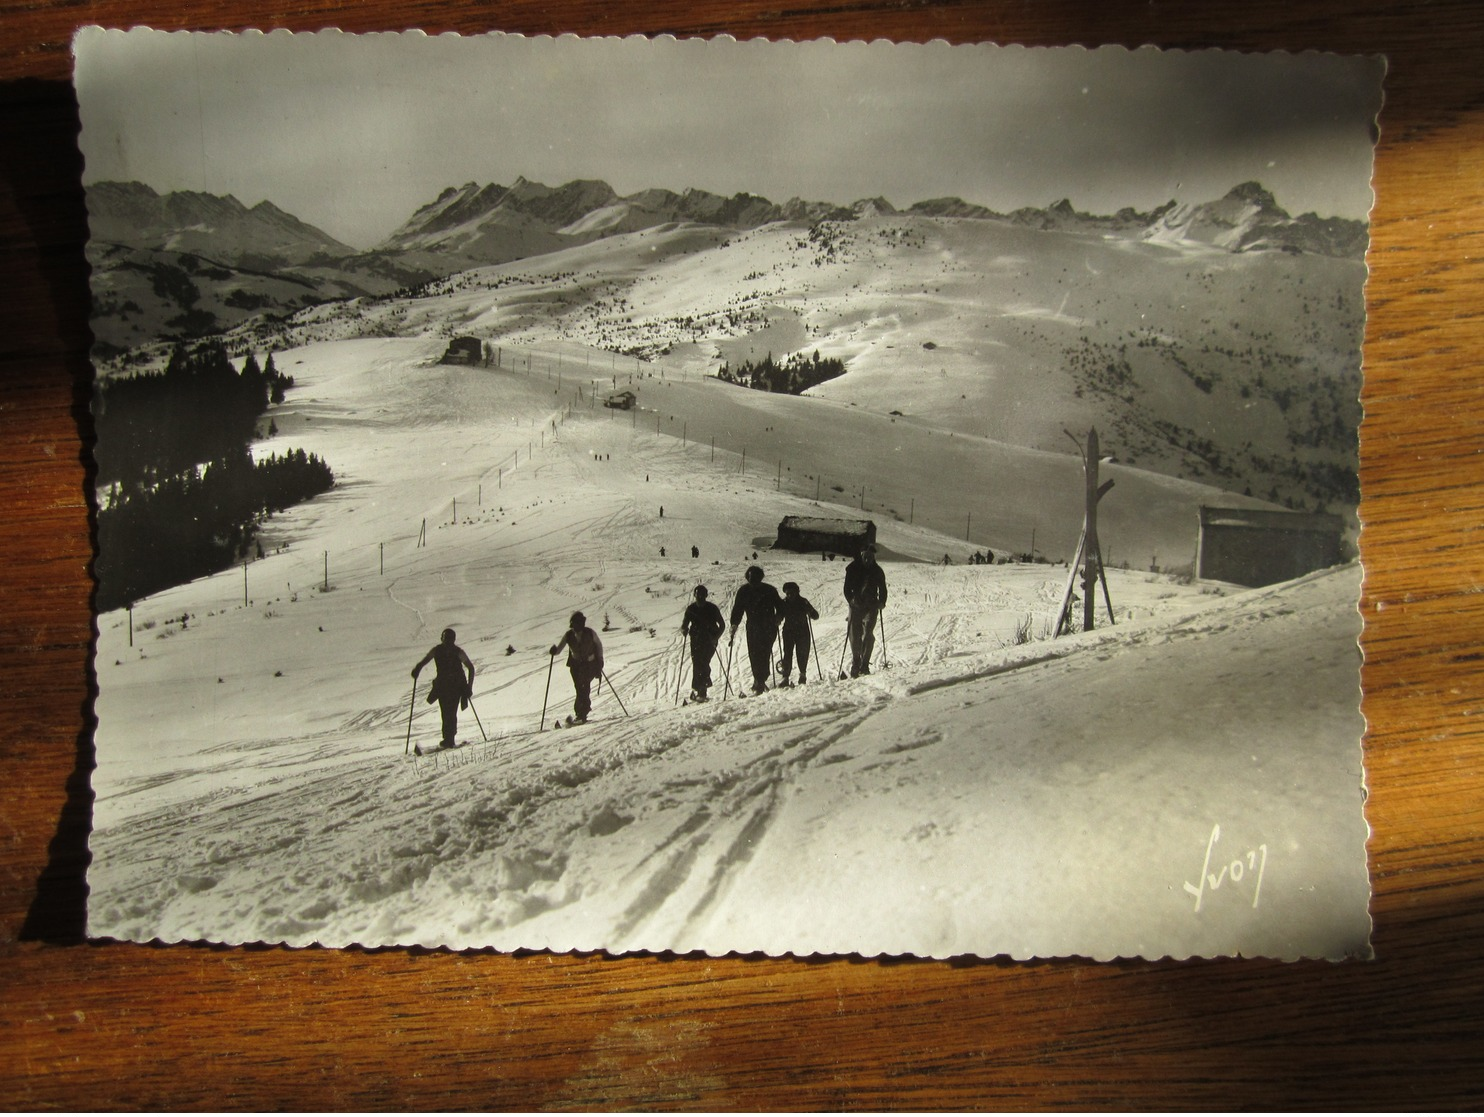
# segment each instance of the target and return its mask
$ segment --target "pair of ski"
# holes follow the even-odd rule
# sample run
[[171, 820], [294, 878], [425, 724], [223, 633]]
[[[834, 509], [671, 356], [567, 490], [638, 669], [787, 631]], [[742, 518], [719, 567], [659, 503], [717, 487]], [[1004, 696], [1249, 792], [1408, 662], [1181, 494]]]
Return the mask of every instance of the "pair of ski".
[[431, 757], [444, 753], [456, 751], [470, 745], [469, 741], [461, 741], [451, 745], [443, 745], [431, 746], [426, 752], [420, 744], [413, 744], [412, 749], [413, 755], [419, 757]]

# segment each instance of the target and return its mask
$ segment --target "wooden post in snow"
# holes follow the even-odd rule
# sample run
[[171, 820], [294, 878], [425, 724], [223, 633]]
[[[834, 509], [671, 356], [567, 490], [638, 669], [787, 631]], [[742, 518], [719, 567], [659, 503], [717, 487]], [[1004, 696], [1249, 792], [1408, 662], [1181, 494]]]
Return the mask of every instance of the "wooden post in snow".
[[1095, 626], [1096, 593], [1101, 580], [1111, 622], [1113, 612], [1102, 568], [1101, 548], [1097, 536], [1097, 507], [1101, 499], [1115, 485], [1112, 480], [1100, 484], [1098, 471], [1100, 450], [1096, 428], [1090, 428], [1085, 448], [1070, 432], [1064, 432], [1076, 443], [1083, 458], [1085, 479], [1085, 517], [1077, 555], [1072, 565], [1057, 632], [1070, 628], [1069, 605], [1077, 565], [1082, 565], [1083, 617], [1083, 631], [1092, 631]]
[[1099, 440], [1095, 428], [1090, 428], [1084, 455], [1086, 507], [1085, 511], [1086, 535], [1083, 576], [1083, 631], [1093, 631], [1095, 624], [1095, 612], [1100, 550], [1097, 531], [1098, 479]]

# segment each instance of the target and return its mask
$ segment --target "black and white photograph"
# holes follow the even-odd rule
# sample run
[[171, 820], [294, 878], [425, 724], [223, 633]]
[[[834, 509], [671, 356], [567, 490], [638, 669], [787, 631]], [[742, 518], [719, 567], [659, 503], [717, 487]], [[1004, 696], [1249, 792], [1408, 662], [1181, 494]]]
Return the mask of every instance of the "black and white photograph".
[[1371, 957], [1360, 677], [1359, 429], [1372, 163], [1385, 66], [1376, 56], [974, 44], [92, 29], [73, 40], [89, 231], [96, 515], [96, 720], [87, 934], [98, 940], [827, 956], [1356, 959]]

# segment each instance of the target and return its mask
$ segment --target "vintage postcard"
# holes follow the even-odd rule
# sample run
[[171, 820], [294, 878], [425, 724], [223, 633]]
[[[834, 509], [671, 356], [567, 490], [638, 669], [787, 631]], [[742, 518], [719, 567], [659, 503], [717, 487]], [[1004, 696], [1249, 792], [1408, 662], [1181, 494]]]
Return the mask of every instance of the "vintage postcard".
[[74, 41], [92, 268], [97, 476], [97, 753], [88, 933], [121, 940], [814, 955], [1353, 958], [1370, 956], [1360, 676], [1358, 429], [1372, 161], [1384, 61], [1344, 56], [921, 44], [87, 30]]

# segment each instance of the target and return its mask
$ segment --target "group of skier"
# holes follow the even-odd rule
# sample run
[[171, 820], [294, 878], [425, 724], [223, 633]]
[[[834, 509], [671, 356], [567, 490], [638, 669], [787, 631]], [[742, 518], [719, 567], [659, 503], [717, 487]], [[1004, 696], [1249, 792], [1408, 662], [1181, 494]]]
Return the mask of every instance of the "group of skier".
[[[765, 581], [763, 568], [753, 565], [746, 570], [745, 580], [735, 596], [730, 617], [731, 640], [734, 644], [738, 629], [744, 630], [754, 695], [765, 691], [773, 674], [773, 645], [781, 639], [781, 687], [791, 687], [793, 667], [797, 660], [800, 684], [806, 682], [812, 649], [812, 620], [819, 620], [819, 612], [792, 581], [783, 583], [782, 593]], [[846, 569], [843, 592], [848, 606], [848, 639], [852, 657], [850, 677], [869, 674], [878, 617], [887, 600], [886, 575], [875, 559], [875, 546], [868, 543]], [[712, 684], [711, 667], [727, 625], [718, 606], [710, 601], [707, 586], [698, 585], [682, 619], [681, 632], [689, 641], [692, 670], [691, 701], [706, 701]]]
[[[774, 646], [782, 637], [781, 687], [791, 687], [794, 662], [798, 663], [799, 683], [805, 683], [812, 650], [812, 622], [821, 615], [793, 581], [783, 583], [782, 593], [765, 581], [762, 567], [751, 565], [734, 599], [730, 616], [728, 663], [738, 630], [744, 628], [754, 695], [765, 692], [772, 677]], [[844, 593], [848, 608], [848, 643], [851, 654], [850, 677], [869, 674], [878, 617], [888, 598], [885, 573], [876, 561], [874, 544], [867, 544], [845, 570]], [[414, 684], [429, 661], [437, 668], [426, 702], [439, 703], [442, 716], [441, 748], [456, 747], [458, 712], [471, 706], [475, 669], [469, 657], [457, 644], [454, 629], [444, 629], [439, 642], [412, 669]], [[705, 585], [697, 585], [682, 617], [680, 632], [688, 642], [692, 669], [691, 702], [705, 702], [713, 682], [710, 665], [729, 626]], [[591, 709], [593, 684], [604, 678], [603, 646], [597, 632], [587, 626], [585, 614], [578, 610], [569, 617], [569, 628], [548, 651], [553, 660], [565, 648], [574, 691], [573, 713], [565, 721], [569, 725], [585, 723]]]

